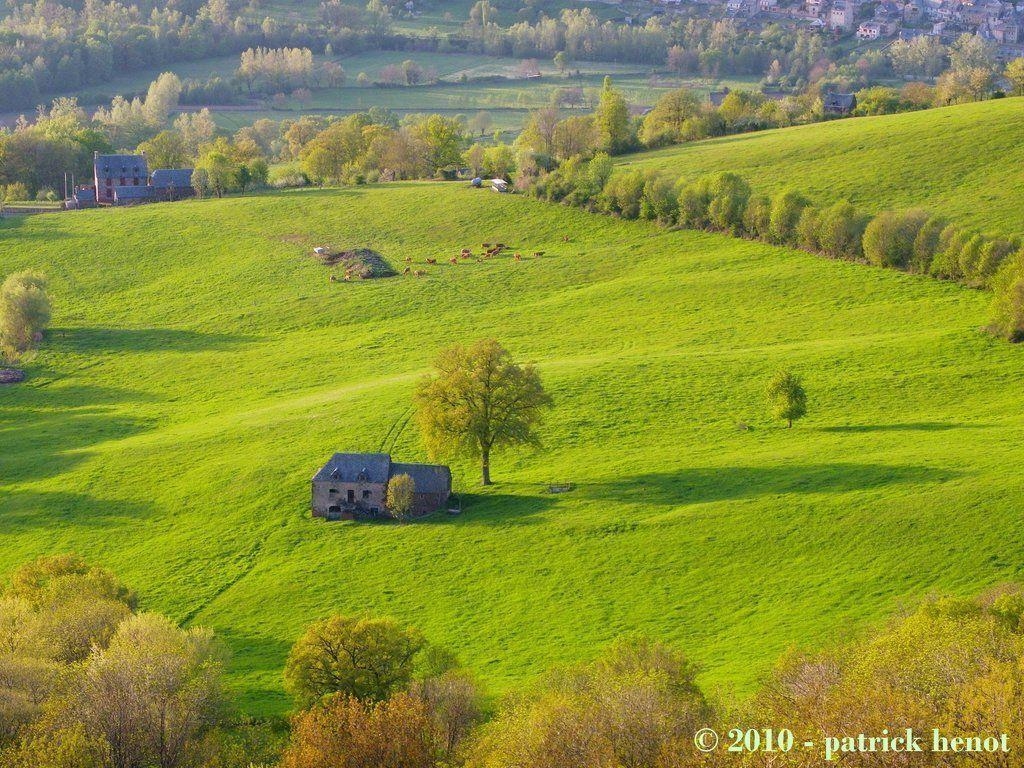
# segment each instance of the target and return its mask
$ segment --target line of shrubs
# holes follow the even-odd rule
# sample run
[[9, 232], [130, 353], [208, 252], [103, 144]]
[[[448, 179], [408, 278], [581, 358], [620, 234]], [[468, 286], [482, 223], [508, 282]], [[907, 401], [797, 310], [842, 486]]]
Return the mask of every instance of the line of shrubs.
[[816, 206], [799, 191], [784, 190], [771, 197], [753, 192], [748, 182], [736, 173], [719, 172], [688, 182], [663, 172], [632, 169], [614, 171], [610, 157], [600, 153], [588, 161], [578, 156], [565, 161], [555, 170], [534, 180], [527, 191], [540, 199], [568, 204], [629, 219], [647, 219], [669, 226], [717, 232], [797, 248], [817, 254], [956, 281], [971, 287], [995, 290], [993, 332], [1012, 341], [1024, 341], [1024, 251], [1020, 238], [991, 237], [963, 228], [925, 210], [887, 211], [871, 217], [845, 200], [826, 207]]

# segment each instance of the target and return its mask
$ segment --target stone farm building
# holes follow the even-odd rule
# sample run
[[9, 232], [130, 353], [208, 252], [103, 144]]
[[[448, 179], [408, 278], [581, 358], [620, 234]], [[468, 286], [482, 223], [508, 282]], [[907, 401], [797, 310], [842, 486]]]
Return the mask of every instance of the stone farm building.
[[157, 169], [150, 173], [145, 154], [121, 154], [105, 155], [97, 152], [94, 156], [94, 174], [95, 204], [125, 205], [148, 202], [175, 200], [190, 196], [194, 193], [191, 181], [192, 169]]
[[337, 453], [317, 472], [312, 481], [312, 515], [330, 520], [378, 516], [386, 513], [386, 493], [389, 480], [396, 475], [407, 474], [412, 478], [415, 488], [412, 514], [421, 515], [443, 509], [451, 493], [452, 481], [448, 466], [393, 462], [390, 455], [381, 453]]
[[855, 94], [829, 93], [823, 96], [823, 110], [826, 115], [841, 116], [845, 116], [850, 114], [856, 109], [857, 103]]

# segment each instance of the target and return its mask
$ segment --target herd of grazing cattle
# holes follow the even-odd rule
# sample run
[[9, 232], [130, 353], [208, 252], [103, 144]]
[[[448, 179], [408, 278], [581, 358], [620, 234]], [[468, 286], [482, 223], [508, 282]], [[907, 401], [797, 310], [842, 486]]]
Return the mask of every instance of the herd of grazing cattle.
[[[482, 253], [474, 254], [470, 248], [463, 248], [457, 256], [452, 256], [447, 260], [449, 264], [455, 266], [464, 261], [473, 260], [480, 263], [500, 255], [510, 249], [503, 243], [481, 243]], [[407, 266], [403, 270], [403, 275], [412, 275], [421, 278], [427, 274], [424, 269], [413, 269], [412, 265], [413, 261], [412, 257], [407, 257], [403, 260]], [[527, 257], [522, 253], [513, 251], [512, 258], [518, 262]], [[438, 258], [426, 258], [424, 262], [428, 265], [438, 265]], [[542, 257], [546, 251], [533, 251], [532, 258]]]

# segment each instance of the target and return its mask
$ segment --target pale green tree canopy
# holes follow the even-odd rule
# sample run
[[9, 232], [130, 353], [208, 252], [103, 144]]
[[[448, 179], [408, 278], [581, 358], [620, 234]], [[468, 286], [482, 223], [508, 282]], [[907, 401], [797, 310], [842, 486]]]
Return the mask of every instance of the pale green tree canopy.
[[440, 352], [434, 363], [435, 373], [422, 381], [416, 393], [417, 417], [428, 451], [434, 456], [467, 455], [481, 459], [483, 484], [490, 484], [490, 455], [495, 448], [516, 445], [539, 445], [538, 428], [543, 410], [552, 406], [553, 402], [542, 386], [538, 372], [532, 365], [521, 366], [513, 361], [509, 352], [493, 339], [484, 339], [468, 347], [456, 345]]

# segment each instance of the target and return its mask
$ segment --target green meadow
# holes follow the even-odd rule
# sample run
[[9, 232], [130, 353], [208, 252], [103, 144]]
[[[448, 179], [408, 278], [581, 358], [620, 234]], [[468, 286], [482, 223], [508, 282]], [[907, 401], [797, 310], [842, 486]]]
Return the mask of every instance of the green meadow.
[[[552, 665], [587, 658], [616, 636], [638, 631], [673, 642], [700, 663], [705, 685], [747, 692], [787, 647], [826, 645], [936, 590], [967, 594], [1022, 576], [1023, 350], [985, 335], [989, 296], [960, 286], [715, 235], [661, 229], [453, 183], [406, 183], [17, 218], [0, 223], [0, 274], [35, 267], [50, 275], [54, 325], [22, 385], [0, 388], [0, 576], [40, 553], [74, 551], [114, 569], [140, 592], [144, 607], [217, 630], [232, 652], [230, 684], [247, 712], [265, 716], [289, 710], [280, 675], [289, 646], [308, 622], [333, 612], [386, 614], [421, 627], [431, 640], [451, 646], [496, 694], [522, 684]], [[499, 338], [520, 360], [536, 362], [557, 404], [546, 420], [541, 451], [502, 453], [494, 463], [495, 486], [483, 490], [471, 460], [452, 464], [463, 512], [403, 525], [314, 521], [309, 514], [310, 477], [334, 450], [389, 450], [402, 461], [427, 459], [409, 415], [413, 388], [440, 347], [488, 336]], [[335, 284], [310, 252], [316, 245], [374, 248], [400, 268], [408, 257], [427, 275]], [[784, 366], [804, 376], [810, 413], [791, 430], [767, 417], [762, 394], [767, 378]], [[543, 257], [427, 266], [423, 262], [496, 241]], [[996, 157], [988, 171], [998, 182], [1007, 166]], [[549, 494], [551, 483], [574, 483], [571, 493]], [[986, 110], [972, 105], [961, 111], [972, 122]]]
[[869, 212], [892, 208], [925, 207], [961, 223], [999, 235], [1023, 233], [1021, 190], [1024, 186], [1024, 98], [1016, 97], [895, 115], [838, 120], [778, 130], [730, 136], [627, 157], [621, 162], [644, 168], [661, 168], [689, 179], [720, 170], [732, 170], [746, 177], [757, 191], [773, 192], [791, 186], [822, 202], [847, 199]]

